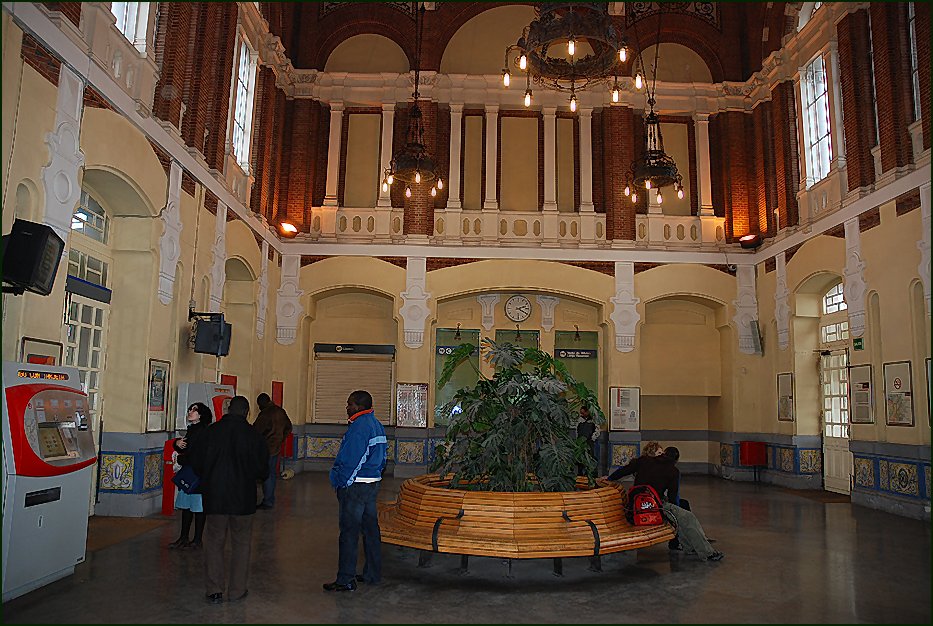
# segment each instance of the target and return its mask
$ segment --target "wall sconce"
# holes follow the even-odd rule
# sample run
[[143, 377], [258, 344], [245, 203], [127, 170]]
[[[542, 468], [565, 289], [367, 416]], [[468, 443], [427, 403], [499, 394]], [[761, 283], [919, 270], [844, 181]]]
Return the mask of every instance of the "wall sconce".
[[461, 324], [462, 323], [457, 323], [456, 331], [454, 336], [454, 340], [456, 341], [460, 341], [462, 339], [460, 330]]
[[281, 222], [278, 229], [279, 233], [282, 237], [290, 239], [296, 237], [298, 233], [298, 229], [292, 224], [288, 222]]
[[581, 337], [578, 325], [574, 324], [575, 331], [574, 336], [574, 341], [581, 341]]
[[761, 235], [756, 233], [751, 233], [743, 236], [739, 239], [740, 246], [744, 249], [754, 249], [760, 246], [763, 242]]
[[517, 342], [521, 342], [520, 325], [516, 323], [516, 330], [515, 341]]

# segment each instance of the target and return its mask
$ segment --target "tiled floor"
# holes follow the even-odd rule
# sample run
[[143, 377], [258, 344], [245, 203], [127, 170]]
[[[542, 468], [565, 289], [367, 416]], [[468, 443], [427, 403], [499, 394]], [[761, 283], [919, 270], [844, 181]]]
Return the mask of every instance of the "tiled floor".
[[[589, 572], [587, 559], [565, 559], [563, 577], [555, 577], [549, 560], [515, 561], [509, 578], [507, 560], [471, 557], [468, 574], [459, 573], [460, 557], [435, 554], [430, 567], [418, 569], [418, 552], [384, 544], [383, 585], [337, 594], [323, 592], [320, 584], [334, 580], [336, 567], [336, 501], [324, 473], [306, 473], [279, 484], [277, 509], [256, 513], [249, 597], [242, 603], [211, 605], [204, 602], [203, 564], [200, 552], [167, 550], [165, 546], [176, 537], [178, 523], [169, 524], [88, 554], [74, 575], [3, 605], [4, 623], [355, 623], [378, 622], [401, 623], [683, 623], [930, 623], [931, 613], [931, 524], [844, 503], [824, 503], [775, 487], [731, 482], [709, 477], [686, 476], [682, 489], [718, 549], [727, 554], [722, 562], [710, 563], [668, 551], [665, 545], [603, 557], [603, 573]], [[380, 499], [393, 500], [401, 480], [385, 480]]]

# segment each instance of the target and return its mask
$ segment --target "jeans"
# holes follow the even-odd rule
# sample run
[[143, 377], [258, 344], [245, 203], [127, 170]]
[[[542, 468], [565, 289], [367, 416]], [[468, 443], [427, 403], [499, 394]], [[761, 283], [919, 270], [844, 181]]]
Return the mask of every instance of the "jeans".
[[262, 485], [263, 497], [261, 505], [272, 507], [275, 502], [275, 490], [277, 475], [277, 467], [279, 455], [269, 455], [269, 474]]
[[694, 553], [704, 559], [717, 552], [707, 540], [703, 529], [695, 515], [690, 511], [678, 506], [665, 502], [662, 505], [664, 511], [676, 520], [677, 538], [680, 542], [686, 555]]
[[374, 584], [381, 581], [381, 538], [377, 514], [377, 497], [381, 482], [365, 483], [356, 482], [346, 488], [337, 489], [339, 509], [339, 557], [336, 584], [346, 585], [355, 579], [357, 567], [359, 537], [362, 532], [365, 560], [363, 575], [364, 582]]

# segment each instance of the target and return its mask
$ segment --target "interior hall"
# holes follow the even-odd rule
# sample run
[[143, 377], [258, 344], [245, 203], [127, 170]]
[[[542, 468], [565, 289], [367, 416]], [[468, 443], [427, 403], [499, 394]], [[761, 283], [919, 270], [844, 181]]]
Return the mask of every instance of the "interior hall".
[[[56, 551], [54, 537], [88, 527], [73, 575], [4, 592], [5, 622], [296, 622], [617, 621], [622, 610], [635, 622], [930, 621], [931, 324], [930, 7], [915, 2], [564, 2], [323, 2], [3, 2], [2, 10], [2, 118], [4, 578]], [[468, 573], [448, 554], [419, 569], [417, 552], [383, 542], [385, 584], [336, 598], [319, 592], [336, 567], [337, 505], [326, 479], [347, 428], [346, 396], [367, 389], [389, 443], [380, 501], [389, 507], [406, 479], [427, 474], [457, 412], [455, 392], [495, 373], [482, 348], [440, 385], [447, 357], [461, 345], [488, 341], [545, 351], [597, 396], [602, 413], [593, 450], [599, 477], [638, 457], [649, 440], [679, 448], [681, 473], [698, 517], [726, 557], [719, 564], [693, 563], [660, 544], [607, 556], [601, 573], [568, 559], [562, 579], [545, 560], [471, 559]], [[200, 557], [165, 550], [177, 523], [169, 442], [184, 432], [187, 406], [236, 394], [254, 403], [261, 392], [285, 409], [294, 427], [279, 456], [279, 507], [256, 513], [250, 598], [242, 608], [203, 606]], [[81, 415], [63, 438], [31, 417], [26, 392], [42, 388], [81, 397]], [[639, 595], [673, 612], [639, 610]], [[194, 609], [163, 609], [188, 593]], [[112, 613], [97, 600], [119, 591]]]

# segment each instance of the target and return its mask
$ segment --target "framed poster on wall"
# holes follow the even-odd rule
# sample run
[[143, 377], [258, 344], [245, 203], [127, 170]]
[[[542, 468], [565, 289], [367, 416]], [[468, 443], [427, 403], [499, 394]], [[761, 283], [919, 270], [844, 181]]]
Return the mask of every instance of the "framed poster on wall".
[[610, 430], [619, 431], [638, 431], [640, 427], [640, 387], [609, 387], [609, 424]]
[[883, 363], [886, 424], [897, 426], [913, 426], [914, 422], [911, 377], [911, 365], [909, 361]]
[[794, 396], [794, 386], [793, 373], [779, 373], [777, 376], [777, 417], [779, 421], [794, 421], [795, 417]]
[[48, 365], [62, 365], [63, 343], [49, 341], [27, 337], [23, 337], [21, 341], [21, 347], [20, 358], [21, 362], [29, 364]]
[[147, 432], [157, 432], [166, 430], [166, 417], [168, 413], [168, 395], [170, 371], [171, 366], [170, 362], [156, 359], [149, 359], [147, 414]]
[[849, 367], [849, 386], [850, 424], [871, 424], [875, 422], [873, 411], [872, 368], [870, 364]]
[[428, 385], [420, 383], [397, 383], [396, 390], [396, 425], [400, 427], [414, 427], [427, 428], [428, 398]]

